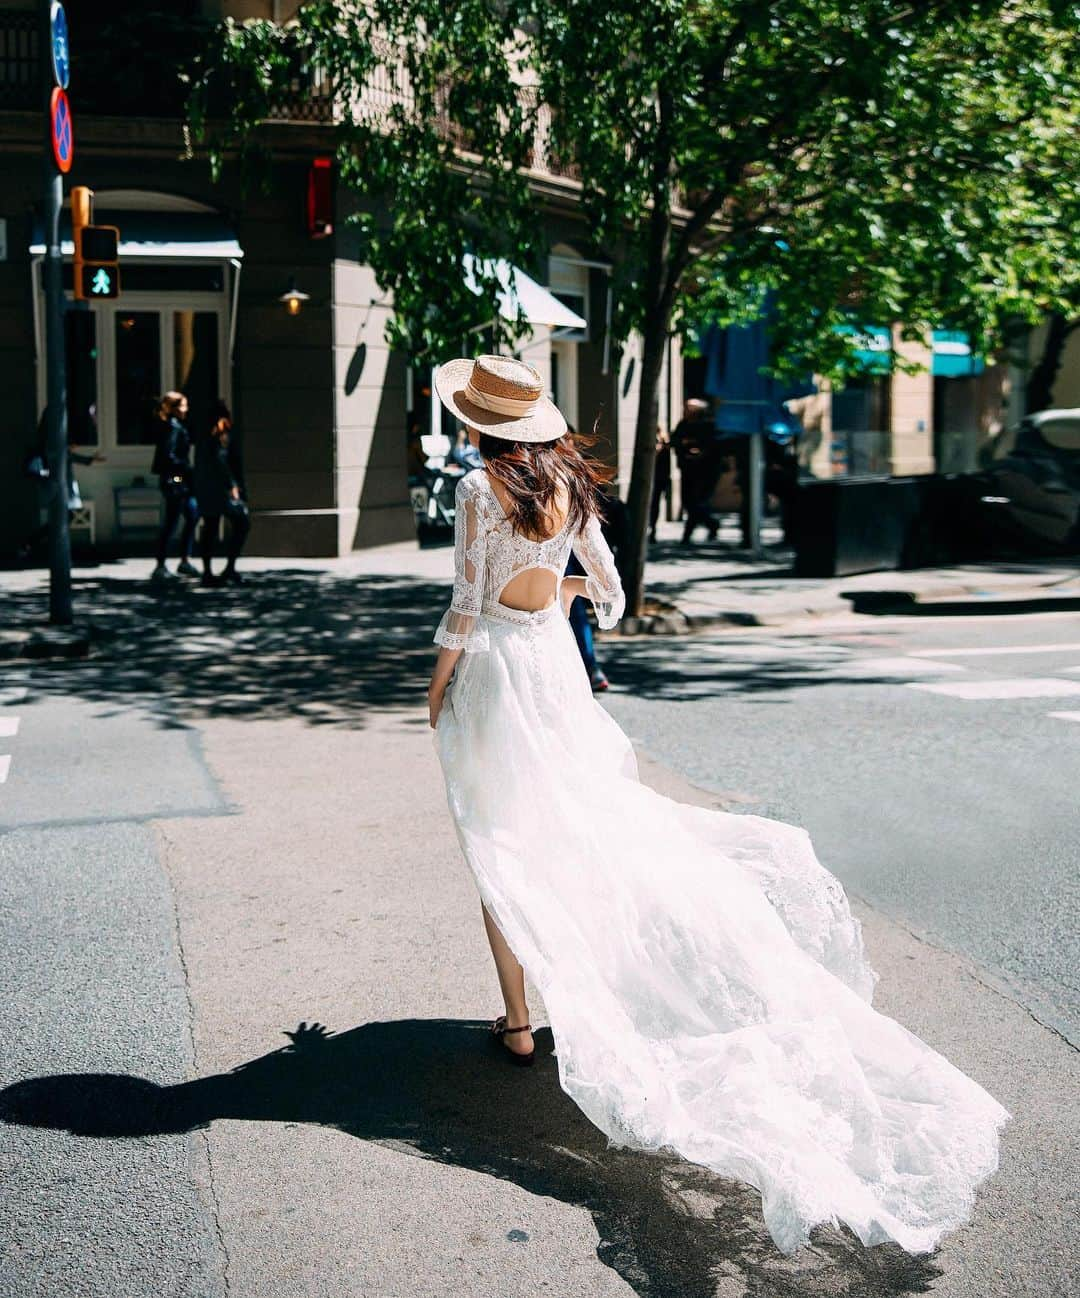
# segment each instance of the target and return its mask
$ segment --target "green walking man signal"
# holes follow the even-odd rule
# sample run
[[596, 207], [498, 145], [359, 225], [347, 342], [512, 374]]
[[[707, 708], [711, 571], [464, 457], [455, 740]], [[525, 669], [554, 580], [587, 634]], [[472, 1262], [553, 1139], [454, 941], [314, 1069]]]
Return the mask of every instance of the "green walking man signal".
[[72, 191], [72, 217], [74, 252], [74, 274], [73, 281], [74, 297], [78, 300], [101, 300], [119, 297], [119, 278], [118, 255], [119, 231], [117, 227], [91, 224], [93, 192], [85, 187], [75, 187]]
[[93, 265], [82, 265], [81, 298], [90, 299], [115, 298], [119, 295], [118, 273], [115, 266]]

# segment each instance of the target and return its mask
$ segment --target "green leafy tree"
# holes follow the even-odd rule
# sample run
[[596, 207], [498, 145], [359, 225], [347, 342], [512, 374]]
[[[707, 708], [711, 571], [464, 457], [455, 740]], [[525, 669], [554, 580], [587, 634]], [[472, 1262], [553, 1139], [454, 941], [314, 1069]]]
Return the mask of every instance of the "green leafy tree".
[[[494, 317], [495, 283], [483, 273], [478, 296], [454, 272], [466, 252], [527, 262], [539, 252], [535, 208], [525, 171], [539, 130], [550, 153], [574, 161], [592, 242], [616, 263], [617, 336], [641, 335], [640, 394], [629, 496], [632, 544], [623, 569], [632, 611], [641, 607], [660, 377], [666, 341], [673, 330], [752, 316], [766, 288], [773, 290], [775, 368], [846, 375], [854, 359], [838, 324], [902, 320], [913, 335], [936, 323], [967, 327], [983, 348], [1073, 299], [1077, 237], [1077, 39], [1080, 4], [1055, 0], [611, 0], [600, 10], [589, 0], [534, 0], [515, 8], [474, 0], [446, 6], [420, 0], [335, 5], [315, 0], [287, 33], [265, 24], [227, 27], [218, 62], [204, 69], [193, 104], [195, 122], [216, 153], [251, 142], [299, 64], [327, 78], [342, 112], [339, 155], [344, 177], [373, 203], [362, 219], [368, 258], [381, 285], [394, 293], [393, 340], [416, 351], [451, 349]], [[231, 112], [213, 116], [214, 85], [230, 86]]]

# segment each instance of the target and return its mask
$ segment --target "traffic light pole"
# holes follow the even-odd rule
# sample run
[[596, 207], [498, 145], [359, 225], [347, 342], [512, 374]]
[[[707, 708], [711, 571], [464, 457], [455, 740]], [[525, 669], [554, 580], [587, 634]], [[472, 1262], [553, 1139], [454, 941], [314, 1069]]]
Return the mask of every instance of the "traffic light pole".
[[[45, 188], [44, 193], [45, 242], [44, 277], [46, 352], [46, 459], [50, 471], [49, 522], [50, 583], [49, 621], [57, 625], [71, 625], [73, 617], [69, 520], [68, 446], [62, 261], [59, 224], [63, 200], [63, 178], [55, 166], [50, 142], [46, 137], [44, 149]], [[42, 72], [46, 125], [49, 120], [48, 105], [52, 87], [46, 53], [51, 45], [49, 0], [39, 0], [42, 22]]]

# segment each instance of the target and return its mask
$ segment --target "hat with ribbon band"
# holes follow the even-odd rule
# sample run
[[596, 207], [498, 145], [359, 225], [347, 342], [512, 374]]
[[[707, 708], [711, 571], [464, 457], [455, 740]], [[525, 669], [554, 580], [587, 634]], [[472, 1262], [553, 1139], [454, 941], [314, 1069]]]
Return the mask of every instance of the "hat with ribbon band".
[[504, 356], [485, 355], [472, 359], [455, 359], [439, 367], [434, 377], [436, 391], [442, 404], [464, 423], [488, 435], [508, 440], [533, 443], [555, 441], [566, 433], [568, 424], [553, 402], [544, 395], [542, 379], [538, 371], [527, 363]]

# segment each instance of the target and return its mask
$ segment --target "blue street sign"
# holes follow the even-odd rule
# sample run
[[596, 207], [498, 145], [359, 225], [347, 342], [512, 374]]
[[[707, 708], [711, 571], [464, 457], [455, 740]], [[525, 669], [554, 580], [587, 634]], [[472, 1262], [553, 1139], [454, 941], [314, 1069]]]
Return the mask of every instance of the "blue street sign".
[[70, 68], [70, 59], [67, 22], [65, 11], [59, 0], [54, 0], [51, 6], [50, 21], [52, 61], [55, 81], [60, 88], [66, 90], [69, 84]]

